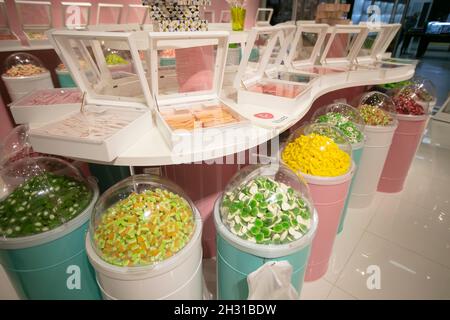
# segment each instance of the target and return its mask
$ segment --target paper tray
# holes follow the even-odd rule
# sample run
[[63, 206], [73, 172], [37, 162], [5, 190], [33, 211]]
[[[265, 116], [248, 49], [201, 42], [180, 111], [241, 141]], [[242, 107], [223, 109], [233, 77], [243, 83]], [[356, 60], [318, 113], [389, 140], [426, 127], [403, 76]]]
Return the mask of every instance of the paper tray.
[[[10, 109], [16, 124], [28, 123], [32, 122], [45, 123], [57, 120], [80, 110], [82, 99], [82, 92], [78, 89], [45, 89], [43, 90], [37, 90], [10, 104]], [[70, 99], [70, 102], [61, 102], [50, 104], [50, 96], [60, 96], [61, 98]], [[67, 95], [61, 93], [67, 93]]]
[[[82, 159], [110, 162], [136, 142], [137, 138], [145, 134], [150, 130], [152, 121], [151, 116], [151, 112], [146, 110], [115, 107], [110, 107], [86, 106], [86, 111], [90, 115], [86, 121], [80, 112], [71, 115], [59, 121], [47, 124], [45, 126], [30, 130], [30, 140], [35, 151]], [[89, 127], [93, 130], [91, 132], [87, 131]]]

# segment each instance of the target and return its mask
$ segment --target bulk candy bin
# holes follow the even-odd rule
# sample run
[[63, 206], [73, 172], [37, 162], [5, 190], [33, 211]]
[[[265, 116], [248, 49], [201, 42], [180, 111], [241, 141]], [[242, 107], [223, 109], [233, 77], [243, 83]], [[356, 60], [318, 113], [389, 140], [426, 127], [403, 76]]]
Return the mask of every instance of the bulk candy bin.
[[2, 177], [7, 189], [6, 197], [0, 201], [0, 261], [21, 299], [100, 299], [100, 294], [95, 279], [95, 275], [85, 253], [84, 240], [91, 211], [98, 197], [98, 190], [94, 181], [83, 178], [79, 170], [67, 162], [58, 158], [40, 157], [28, 157], [12, 162], [2, 169]]
[[246, 167], [235, 175], [220, 198], [216, 202], [214, 210], [214, 220], [217, 231], [217, 293], [218, 299], [247, 299], [249, 292], [247, 280], [248, 275], [255, 271], [269, 261], [288, 261], [293, 267], [291, 283], [300, 294], [310, 251], [311, 243], [316, 231], [318, 219], [308, 193], [308, 189], [305, 183], [293, 172], [283, 165], [253, 165]]
[[313, 202], [319, 217], [317, 233], [312, 243], [311, 254], [305, 276], [305, 281], [313, 281], [318, 279], [326, 273], [334, 242], [337, 232], [354, 169], [351, 158], [352, 150], [347, 138], [342, 132], [335, 127], [328, 124], [306, 124], [298, 129], [291, 135], [282, 151], [282, 161], [288, 165], [291, 169], [303, 176], [308, 184]]
[[398, 126], [394, 134], [392, 142], [378, 185], [378, 191], [390, 193], [398, 192], [402, 191], [409, 170], [429, 119], [429, 112], [433, 109], [429, 107], [429, 102], [434, 98], [429, 94], [424, 92], [418, 84], [404, 87], [393, 99], [397, 112]]
[[22, 53], [14, 53], [7, 58], [4, 64], [5, 72], [2, 77], [9, 94], [12, 101], [16, 100], [33, 91], [39, 89], [47, 89], [54, 88], [51, 78], [50, 72], [44, 68], [40, 60], [36, 57], [30, 54], [21, 52]]
[[393, 136], [398, 124], [396, 117], [394, 104], [388, 96], [379, 92], [369, 92], [363, 96], [358, 108], [362, 117], [366, 124], [365, 128], [366, 140], [364, 150], [360, 162], [360, 167], [358, 173], [355, 178], [354, 182], [349, 206], [353, 208], [364, 208], [370, 205], [376, 192], [378, 184], [389, 149], [391, 145]]
[[179, 187], [169, 181], [156, 176], [146, 175], [136, 175], [123, 180], [106, 191], [99, 199], [93, 211], [89, 232], [86, 238], [86, 247], [89, 259], [96, 270], [97, 280], [104, 299], [202, 299], [202, 249], [201, 244], [202, 222], [198, 211], [190, 200]]
[[343, 132], [348, 138], [352, 148], [352, 159], [355, 165], [355, 170], [343, 211], [338, 229], [338, 233], [342, 232], [344, 224], [351, 192], [353, 184], [354, 178], [358, 170], [360, 161], [364, 146], [364, 121], [359, 114], [358, 110], [347, 104], [341, 103], [335, 103], [320, 108], [315, 112], [312, 118], [315, 123], [327, 123], [335, 126]]

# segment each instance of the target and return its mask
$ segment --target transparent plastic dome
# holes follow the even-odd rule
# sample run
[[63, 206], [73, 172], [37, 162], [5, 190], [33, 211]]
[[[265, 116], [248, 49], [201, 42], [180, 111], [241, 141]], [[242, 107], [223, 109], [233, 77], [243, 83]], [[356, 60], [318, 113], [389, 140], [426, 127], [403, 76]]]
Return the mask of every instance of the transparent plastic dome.
[[7, 57], [4, 63], [4, 75], [8, 77], [24, 77], [37, 75], [42, 73], [47, 72], [47, 70], [39, 59], [33, 55], [28, 53], [20, 52], [18, 53], [14, 53]]
[[108, 66], [126, 65], [130, 63], [131, 59], [129, 52], [121, 50], [118, 50], [110, 48], [105, 47], [104, 50], [105, 59]]
[[161, 262], [174, 256], [189, 243], [197, 227], [195, 206], [192, 202], [178, 186], [167, 180], [157, 176], [144, 174], [131, 176], [108, 189], [98, 200], [93, 211], [90, 224], [90, 234], [92, 246], [99, 257], [110, 264], [122, 267], [137, 267], [155, 264]]
[[306, 123], [290, 135], [281, 152], [281, 160], [292, 170], [298, 173], [324, 177], [333, 177], [343, 175], [350, 171], [352, 163], [351, 159], [352, 153], [352, 148], [347, 137], [336, 127], [332, 125], [324, 123]]
[[310, 234], [311, 226], [315, 225], [317, 218], [314, 214], [314, 209], [307, 184], [297, 175], [293, 171], [282, 165], [250, 165], [239, 171], [230, 181], [221, 197], [219, 205], [221, 221], [232, 234], [244, 240], [261, 245], [281, 245], [299, 241]]
[[398, 114], [406, 115], [419, 116], [429, 114], [432, 110], [432, 106], [429, 104], [435, 99], [424, 88], [417, 84], [412, 85], [403, 87], [394, 97], [393, 100]]
[[370, 92], [362, 96], [358, 108], [361, 116], [365, 122], [366, 125], [375, 126], [390, 126], [395, 122], [396, 118], [396, 112], [394, 104], [391, 98], [385, 94], [375, 91]]
[[0, 203], [0, 235], [3, 239], [30, 236], [50, 231], [74, 219], [84, 211], [90, 204], [93, 198], [93, 189], [77, 168], [65, 161], [57, 158], [41, 156], [27, 157], [10, 163], [1, 169], [1, 177], [5, 186], [5, 193]]
[[414, 86], [419, 99], [422, 101], [427, 102], [434, 102], [436, 99], [437, 94], [436, 92], [436, 88], [432, 81], [428, 79], [418, 77], [418, 78], [414, 79]]
[[359, 113], [358, 109], [344, 103], [332, 103], [334, 104], [327, 105], [320, 108], [313, 114], [312, 122], [317, 123], [326, 123], [337, 127], [348, 139], [351, 144], [356, 144], [362, 142], [364, 139], [364, 129], [365, 123]]

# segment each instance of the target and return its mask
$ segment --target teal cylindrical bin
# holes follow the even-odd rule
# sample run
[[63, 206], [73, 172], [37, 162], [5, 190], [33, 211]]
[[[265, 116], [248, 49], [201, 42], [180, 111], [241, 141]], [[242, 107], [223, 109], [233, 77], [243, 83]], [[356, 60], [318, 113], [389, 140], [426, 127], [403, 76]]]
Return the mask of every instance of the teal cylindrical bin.
[[355, 144], [352, 145], [352, 157], [353, 161], [355, 164], [355, 172], [352, 178], [352, 181], [350, 185], [348, 194], [345, 203], [341, 217], [340, 222], [337, 233], [340, 234], [343, 230], [344, 225], [347, 212], [348, 206], [350, 200], [352, 188], [354, 180], [359, 168], [359, 165], [361, 157], [364, 147], [364, 139], [361, 143]]
[[217, 298], [220, 300], [226, 300], [247, 299], [249, 294], [249, 289], [247, 281], [247, 277], [266, 263], [272, 261], [287, 261], [291, 264], [293, 271], [291, 279], [291, 283], [299, 294], [302, 288], [304, 276], [308, 261], [312, 241], [316, 231], [318, 223], [318, 217], [315, 211], [311, 214], [311, 224], [309, 229], [300, 239], [284, 244], [257, 244], [244, 239], [232, 233], [224, 223], [222, 219], [220, 210], [222, 205], [223, 195], [216, 202], [214, 208], [214, 220], [217, 232]]
[[61, 70], [55, 69], [59, 83], [61, 88], [66, 88], [77, 87], [77, 86], [68, 70]]
[[[97, 200], [99, 193], [98, 188], [93, 179], [85, 180], [87, 187], [91, 190], [92, 198], [84, 201], [72, 202], [75, 194], [80, 195], [74, 191], [75, 182], [69, 182], [63, 186], [63, 193], [57, 193], [59, 188], [46, 182], [52, 179], [58, 181], [57, 175], [63, 176], [64, 166], [75, 171], [75, 167], [62, 160], [46, 157], [37, 157], [30, 160], [19, 160], [19, 164], [29, 161], [28, 167], [23, 166], [23, 172], [31, 168], [35, 171], [31, 174], [41, 174], [41, 172], [50, 172], [50, 168], [54, 169], [54, 175], [40, 180], [34, 180], [33, 184], [41, 190], [37, 193], [39, 198], [27, 198], [32, 207], [27, 214], [26, 200], [16, 213], [24, 212], [20, 215], [16, 215], [15, 221], [24, 218], [33, 219], [44, 216], [50, 219], [60, 219], [56, 212], [51, 210], [58, 205], [58, 210], [73, 211], [74, 218], [67, 218], [66, 222], [54, 228], [51, 227], [30, 235], [7, 236], [14, 228], [2, 229], [5, 236], [0, 239], [0, 262], [20, 298], [25, 299], [51, 300], [74, 299], [102, 299], [95, 278], [95, 273], [88, 260], [85, 250], [84, 241], [93, 207]], [[7, 185], [13, 186], [21, 182], [21, 177], [3, 176]], [[29, 184], [21, 184], [21, 194], [33, 189]], [[55, 207], [43, 202], [44, 196], [55, 200]], [[41, 218], [40, 222], [33, 222], [33, 226], [45, 226], [45, 220]], [[78, 213], [72, 209], [78, 206], [84, 211]], [[36, 204], [42, 208], [42, 212], [34, 209]], [[1, 205], [6, 206], [6, 202], [12, 203], [14, 201], [4, 200]], [[72, 200], [63, 201], [64, 197]], [[23, 225], [22, 229], [31, 227]]]

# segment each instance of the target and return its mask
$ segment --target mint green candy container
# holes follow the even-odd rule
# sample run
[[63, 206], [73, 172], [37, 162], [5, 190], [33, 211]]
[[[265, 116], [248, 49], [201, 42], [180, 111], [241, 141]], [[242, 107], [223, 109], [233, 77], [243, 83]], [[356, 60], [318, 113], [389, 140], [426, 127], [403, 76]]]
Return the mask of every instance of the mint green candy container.
[[[310, 200], [307, 186], [296, 174], [283, 165], [254, 165], [245, 168], [237, 173], [215, 204], [214, 211], [214, 220], [217, 232], [217, 298], [221, 300], [241, 300], [249, 298], [249, 291], [248, 276], [268, 262], [277, 261], [287, 261], [292, 267], [291, 283], [299, 296], [302, 288], [305, 271], [308, 261], [312, 241], [317, 228], [318, 218]], [[297, 206], [297, 202], [301, 203], [303, 207]]]
[[0, 201], [0, 262], [20, 298], [44, 300], [51, 299], [78, 299], [95, 300], [102, 299], [95, 278], [95, 273], [87, 258], [84, 241], [93, 207], [98, 197], [98, 187], [94, 180], [82, 178], [80, 171], [68, 162], [54, 157], [27, 157], [13, 162], [2, 169], [2, 178], [6, 187], [6, 194]]

